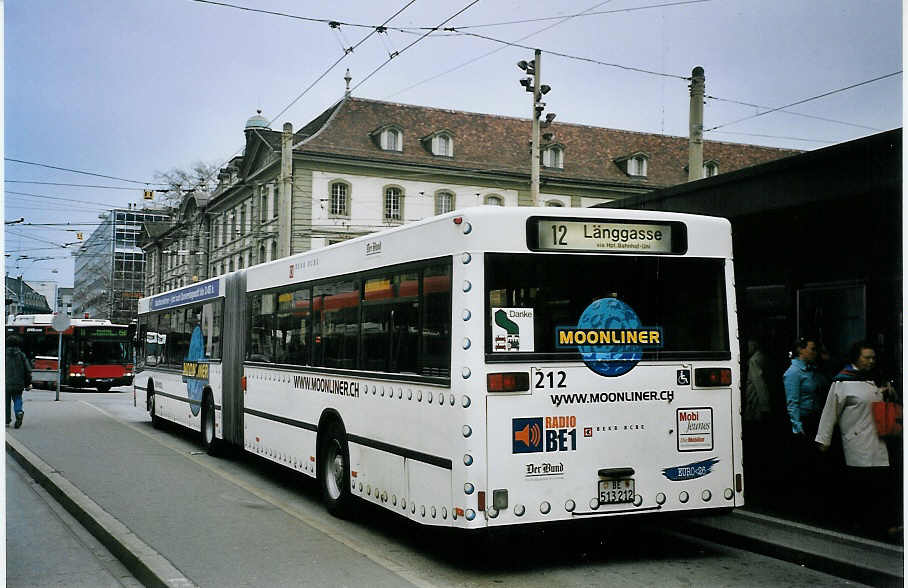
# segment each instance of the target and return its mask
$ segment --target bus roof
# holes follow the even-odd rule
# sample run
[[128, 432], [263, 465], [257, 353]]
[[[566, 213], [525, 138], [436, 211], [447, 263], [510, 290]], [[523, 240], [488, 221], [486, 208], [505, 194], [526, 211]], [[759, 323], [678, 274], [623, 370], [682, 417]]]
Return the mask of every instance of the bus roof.
[[[527, 224], [530, 219], [540, 217], [624, 223], [645, 222], [682, 223], [685, 227], [688, 242], [684, 256], [723, 258], [732, 257], [731, 224], [724, 218], [669, 212], [604, 208], [479, 206], [462, 209], [416, 221], [236, 271], [245, 274], [247, 291], [255, 291], [323, 278], [340, 273], [348, 273], [470, 252], [531, 253], [527, 240]], [[189, 286], [144, 298], [139, 301], [139, 313], [187, 305], [198, 301], [224, 295], [223, 275]], [[587, 251], [574, 253], [584, 255], [606, 255], [614, 252]], [[199, 296], [200, 289], [209, 291]]]

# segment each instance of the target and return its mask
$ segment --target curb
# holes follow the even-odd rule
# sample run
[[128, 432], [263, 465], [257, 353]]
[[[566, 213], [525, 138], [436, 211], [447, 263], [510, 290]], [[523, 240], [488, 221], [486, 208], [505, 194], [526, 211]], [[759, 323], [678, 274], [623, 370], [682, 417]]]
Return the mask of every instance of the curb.
[[149, 546], [117, 519], [108, 513], [54, 469], [29, 450], [21, 443], [7, 434], [6, 441], [7, 452], [50, 494], [115, 556], [143, 585], [155, 587], [197, 588], [196, 584], [189, 579], [168, 560]]
[[[772, 540], [773, 534], [748, 532], [734, 529], [735, 525], [724, 525], [694, 518], [685, 519], [683, 530], [678, 526], [674, 527], [677, 532], [702, 538], [801, 565], [846, 579], [870, 585], [883, 587], [904, 585], [904, 574], [872, 566], [872, 562], [834, 556], [814, 547], [796, 545], [793, 541]], [[904, 557], [903, 549], [899, 547], [760, 514], [741, 511], [735, 511], [727, 516], [805, 536], [814, 536], [825, 542], [834, 542], [854, 548], [885, 553], [889, 557], [902, 561]]]

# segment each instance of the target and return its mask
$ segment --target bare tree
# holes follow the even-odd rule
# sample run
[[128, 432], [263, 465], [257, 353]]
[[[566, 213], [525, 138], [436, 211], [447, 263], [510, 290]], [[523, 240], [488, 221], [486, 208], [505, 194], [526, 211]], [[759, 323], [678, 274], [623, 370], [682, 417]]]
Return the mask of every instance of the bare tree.
[[164, 201], [169, 207], [178, 207], [186, 193], [192, 191], [210, 193], [217, 184], [217, 175], [219, 168], [215, 163], [198, 161], [187, 168], [173, 168], [167, 172], [155, 171], [155, 180], [168, 186], [163, 194]]

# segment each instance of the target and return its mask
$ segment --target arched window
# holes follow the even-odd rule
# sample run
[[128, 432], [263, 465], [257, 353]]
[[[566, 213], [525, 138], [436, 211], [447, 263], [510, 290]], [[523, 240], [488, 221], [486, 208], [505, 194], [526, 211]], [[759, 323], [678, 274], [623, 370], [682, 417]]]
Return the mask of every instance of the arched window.
[[274, 260], [278, 258], [278, 246], [276, 241], [272, 241], [271, 248], [271, 260]]
[[485, 199], [485, 204], [492, 206], [504, 206], [503, 198], [498, 195], [488, 195]]
[[266, 252], [264, 244], [261, 244], [259, 250], [259, 254], [258, 263], [264, 263], [266, 260]]
[[331, 215], [342, 216], [349, 216], [349, 208], [348, 204], [349, 186], [343, 182], [333, 182], [330, 187], [330, 204], [329, 211]]
[[242, 269], [244, 266], [244, 259], [242, 255], [237, 256], [237, 269]]
[[402, 189], [395, 187], [389, 187], [385, 189], [383, 218], [387, 221], [403, 221], [403, 194]]
[[445, 191], [442, 191], [435, 194], [435, 214], [443, 214], [454, 210], [455, 206], [455, 197], [453, 193]]
[[227, 271], [229, 272], [233, 272], [234, 270], [234, 266], [233, 261], [231, 258], [228, 263], [228, 267]]
[[703, 166], [703, 177], [711, 177], [716, 175], [719, 173], [719, 169], [718, 164], [714, 161], [707, 161]]
[[559, 146], [552, 146], [547, 148], [543, 152], [543, 159], [542, 163], [544, 167], [559, 169], [563, 169], [563, 148]]

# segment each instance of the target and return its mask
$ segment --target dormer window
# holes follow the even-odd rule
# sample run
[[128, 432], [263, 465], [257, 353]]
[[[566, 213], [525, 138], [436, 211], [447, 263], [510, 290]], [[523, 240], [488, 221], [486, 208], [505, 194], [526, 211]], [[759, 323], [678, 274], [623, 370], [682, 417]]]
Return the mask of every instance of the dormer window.
[[719, 167], [717, 162], [712, 160], [704, 163], [703, 166], [703, 177], [711, 177], [717, 175], [719, 172]]
[[420, 139], [424, 148], [434, 156], [443, 157], [454, 157], [453, 143], [454, 137], [450, 130], [445, 129], [433, 133]]
[[649, 156], [642, 152], [638, 152], [631, 155], [614, 159], [615, 163], [629, 176], [636, 177], [646, 177], [648, 174], [648, 162]]
[[563, 160], [564, 150], [562, 146], [558, 145], [553, 145], [544, 149], [542, 155], [542, 165], [547, 168], [563, 169]]
[[390, 151], [402, 151], [402, 134], [400, 130], [393, 127], [385, 128], [381, 133], [381, 142], [380, 144], [382, 149]]
[[453, 141], [451, 136], [446, 133], [440, 133], [433, 138], [433, 154], [439, 156], [453, 157]]
[[628, 175], [635, 176], [647, 176], [647, 164], [648, 162], [646, 156], [642, 155], [636, 155], [627, 161], [628, 169]]

